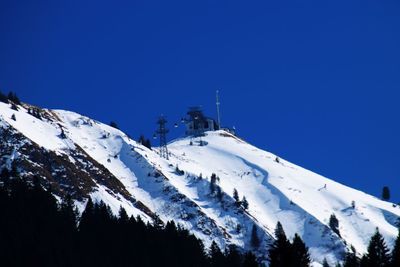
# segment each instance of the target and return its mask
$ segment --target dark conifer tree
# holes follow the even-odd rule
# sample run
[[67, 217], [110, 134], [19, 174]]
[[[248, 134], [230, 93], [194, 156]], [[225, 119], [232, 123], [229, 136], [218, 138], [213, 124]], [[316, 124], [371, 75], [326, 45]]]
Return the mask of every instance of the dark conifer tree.
[[358, 266], [363, 267], [371, 267], [371, 265], [369, 265], [368, 258], [366, 254], [365, 254], [361, 257], [360, 261], [360, 265]]
[[399, 227], [399, 232], [396, 240], [395, 243], [391, 256], [391, 267], [395, 267], [400, 266], [400, 229]]
[[89, 228], [89, 226], [93, 223], [94, 219], [94, 205], [90, 197], [89, 197], [87, 201], [85, 209], [82, 214], [81, 217], [79, 226], [79, 230], [82, 231], [88, 230], [90, 229], [85, 229], [86, 227]]
[[233, 195], [234, 201], [235, 199], [235, 204], [238, 206], [240, 206], [240, 201], [239, 194], [236, 188], [234, 188]]
[[0, 91], [0, 102], [8, 103], [8, 99], [7, 96]]
[[142, 134], [141, 134], [138, 140], [138, 142], [149, 149], [151, 149], [151, 143], [149, 139], [146, 139], [144, 135]]
[[144, 145], [145, 139], [144, 135], [142, 134], [141, 134], [138, 140], [138, 143], [142, 144], [143, 145]]
[[327, 261], [325, 257], [324, 260], [322, 264], [322, 267], [330, 267], [329, 263]]
[[69, 227], [71, 227], [75, 228], [77, 221], [78, 213], [76, 209], [73, 201], [71, 197], [72, 196], [68, 194], [61, 204], [60, 208], [60, 212], [63, 219], [62, 219], [65, 224]]
[[219, 247], [214, 240], [210, 248], [210, 262], [212, 267], [214, 267], [223, 266], [224, 264], [225, 259], [224, 255], [221, 251]]
[[292, 261], [292, 266], [301, 267], [306, 267], [310, 266], [311, 261], [307, 246], [305, 244], [298, 234], [295, 234], [292, 244], [292, 257], [293, 263]]
[[62, 139], [66, 139], [67, 137], [63, 128], [61, 128], [60, 138]]
[[354, 247], [352, 245], [351, 247], [351, 251], [346, 253], [344, 261], [344, 263], [343, 267], [359, 267], [360, 263], [358, 257], [356, 255], [356, 251]]
[[338, 235], [340, 236], [339, 227], [339, 222], [336, 216], [334, 215], [336, 214], [332, 214], [330, 217], [329, 222], [329, 226], [332, 230], [334, 232]]
[[12, 120], [16, 121], [16, 117], [15, 114], [12, 114], [11, 117]]
[[149, 149], [151, 150], [152, 147], [150, 139], [146, 139], [145, 144], [144, 142], [144, 146], [145, 146]]
[[249, 204], [245, 196], [243, 196], [241, 203], [241, 204], [243, 208], [243, 209], [247, 210], [249, 206]]
[[119, 128], [116, 122], [112, 121], [111, 121], [109, 125], [114, 128], [116, 129], [120, 129]]
[[290, 266], [291, 264], [291, 259], [288, 255], [292, 254], [291, 253], [291, 245], [287, 238], [282, 226], [280, 222], [278, 222], [275, 231], [275, 240], [269, 249], [269, 260], [270, 264], [269, 267], [279, 267]]
[[127, 214], [125, 209], [121, 206], [120, 205], [119, 216], [118, 214], [118, 219], [120, 223], [127, 223], [129, 220], [129, 218]]
[[212, 173], [210, 180], [210, 194], [214, 194], [214, 193], [216, 189], [216, 187], [217, 177], [215, 173]]
[[390, 200], [390, 190], [388, 186], [384, 186], [382, 190], [382, 199], [386, 201]]
[[383, 238], [378, 229], [377, 228], [376, 232], [371, 238], [370, 242], [368, 246], [367, 253], [364, 260], [364, 256], [361, 262], [361, 266], [364, 267], [385, 267], [389, 266], [390, 258], [389, 251]]
[[225, 256], [226, 254], [226, 266], [231, 267], [242, 267], [242, 256], [238, 251], [236, 247], [237, 246], [231, 245], [226, 249]]
[[21, 103], [17, 95], [15, 95], [17, 94], [13, 92], [9, 92], [8, 96], [8, 100], [12, 101], [13, 103], [17, 105], [21, 105]]
[[255, 256], [253, 253], [249, 252], [247, 252], [244, 257], [243, 267], [257, 267], [259, 266]]
[[258, 248], [260, 244], [260, 240], [258, 236], [257, 229], [256, 225], [254, 224], [253, 223], [251, 235], [251, 239], [250, 242], [252, 247], [256, 249]]
[[217, 185], [216, 188], [216, 193], [218, 201], [221, 203], [223, 202], [223, 195], [221, 187]]

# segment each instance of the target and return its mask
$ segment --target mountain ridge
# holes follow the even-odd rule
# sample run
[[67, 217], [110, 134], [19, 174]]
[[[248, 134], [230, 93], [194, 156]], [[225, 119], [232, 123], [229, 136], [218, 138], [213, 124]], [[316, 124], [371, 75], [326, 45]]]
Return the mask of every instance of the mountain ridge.
[[[391, 203], [382, 201], [365, 193], [343, 185], [284, 160], [271, 153], [259, 149], [225, 131], [208, 132], [202, 139], [202, 147], [196, 138], [191, 146], [188, 138], [177, 139], [169, 144], [170, 160], [161, 159], [155, 150], [150, 150], [131, 139], [123, 132], [74, 112], [40, 109], [40, 117], [31, 116], [28, 110], [34, 107], [24, 103], [17, 111], [12, 109], [10, 104], [0, 103], [0, 124], [5, 142], [0, 147], [2, 154], [2, 165], [10, 167], [10, 162], [15, 161], [25, 177], [31, 177], [38, 164], [48, 175], [41, 174], [43, 180], [56, 188], [55, 194], [81, 192], [74, 197], [76, 204], [82, 208], [87, 197], [103, 201], [110, 206], [114, 213], [118, 212], [119, 206], [123, 206], [129, 214], [138, 215], [151, 222], [173, 220], [182, 225], [204, 241], [207, 246], [214, 240], [222, 247], [231, 244], [255, 251], [261, 259], [265, 259], [266, 248], [273, 238], [274, 227], [279, 220], [290, 238], [297, 232], [304, 239], [316, 264], [322, 262], [325, 257], [332, 263], [340, 260], [351, 244], [361, 254], [365, 252], [369, 239], [377, 226], [391, 246], [397, 234], [395, 223], [400, 215], [400, 209]], [[213, 173], [219, 177], [218, 187], [221, 191], [223, 202], [210, 192], [210, 178]], [[258, 249], [250, 246], [250, 233], [252, 225], [256, 225], [262, 243]], [[232, 196], [233, 189], [237, 189], [241, 197], [245, 196], [249, 203], [249, 209], [238, 208]], [[339, 218], [339, 236], [329, 228], [328, 218], [333, 213]], [[59, 164], [42, 164], [46, 161], [39, 154], [45, 155]], [[71, 172], [67, 173], [61, 168], [70, 165]], [[30, 157], [26, 150], [37, 153], [36, 157]], [[14, 113], [16, 120], [10, 119]], [[82, 177], [73, 183], [68, 183]]]

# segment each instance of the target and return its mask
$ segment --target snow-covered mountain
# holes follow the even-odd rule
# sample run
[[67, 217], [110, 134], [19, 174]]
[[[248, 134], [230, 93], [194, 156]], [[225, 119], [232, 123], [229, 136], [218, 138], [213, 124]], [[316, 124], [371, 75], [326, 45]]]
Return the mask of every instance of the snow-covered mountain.
[[[156, 148], [151, 150], [134, 141], [121, 131], [76, 113], [62, 110], [46, 110], [24, 104], [15, 111], [10, 104], [0, 103], [0, 166], [11, 168], [12, 161], [27, 180], [36, 175], [60, 197], [71, 194], [79, 208], [83, 209], [87, 197], [104, 201], [116, 214], [121, 206], [134, 216], [141, 216], [144, 220], [157, 223], [173, 220], [191, 231], [208, 245], [214, 240], [222, 247], [233, 243], [244, 249], [255, 251], [260, 258], [265, 258], [267, 247], [272, 239], [275, 226], [279, 220], [290, 239], [297, 232], [310, 248], [311, 255], [317, 266], [326, 257], [332, 264], [341, 259], [348, 248], [353, 245], [360, 254], [364, 253], [370, 238], [377, 226], [391, 247], [397, 234], [396, 222], [400, 215], [400, 208], [393, 204], [343, 185], [279, 158], [274, 154], [261, 150], [225, 131], [207, 132], [200, 146], [200, 140], [187, 138], [176, 140], [169, 144], [170, 160], [160, 158]], [[238, 208], [232, 196], [236, 188], [241, 199], [244, 195], [249, 204], [248, 209]], [[261, 245], [257, 248], [252, 247], [250, 241], [253, 224], [257, 227]], [[328, 227], [329, 218], [333, 213], [338, 218], [340, 237]], [[218, 176], [216, 193], [210, 194], [210, 178], [213, 173]]]

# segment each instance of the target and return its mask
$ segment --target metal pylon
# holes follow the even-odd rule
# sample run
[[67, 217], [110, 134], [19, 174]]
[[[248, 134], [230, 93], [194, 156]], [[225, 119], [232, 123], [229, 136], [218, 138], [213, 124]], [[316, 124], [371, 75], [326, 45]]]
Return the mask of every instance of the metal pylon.
[[159, 135], [160, 143], [160, 157], [164, 158], [168, 160], [169, 159], [169, 155], [167, 145], [167, 140], [166, 135], [169, 131], [166, 127], [167, 120], [166, 120], [164, 116], [160, 116], [157, 122], [157, 123], [159, 126], [159, 127], [155, 133]]

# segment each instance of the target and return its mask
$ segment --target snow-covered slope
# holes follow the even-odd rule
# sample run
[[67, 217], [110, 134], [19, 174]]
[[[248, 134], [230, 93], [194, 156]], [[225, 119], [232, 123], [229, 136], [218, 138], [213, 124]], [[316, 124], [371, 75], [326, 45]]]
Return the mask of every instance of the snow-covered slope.
[[[357, 190], [350, 188], [281, 159], [277, 160], [277, 156], [259, 149], [224, 131], [208, 132], [201, 140], [186, 138], [174, 141], [169, 146], [171, 156], [169, 160], [161, 159], [157, 153], [157, 149], [150, 150], [132, 140], [119, 130], [75, 113], [61, 110], [41, 110], [40, 119], [29, 114], [26, 110], [32, 106], [19, 107], [18, 111], [12, 110], [9, 104], [0, 103], [0, 128], [8, 132], [7, 139], [19, 135], [18, 143], [12, 151], [3, 146], [2, 162], [9, 165], [10, 161], [23, 162], [20, 168], [27, 177], [34, 171], [25, 169], [27, 165], [43, 165], [40, 160], [27, 154], [24, 144], [31, 144], [30, 149], [41, 149], [55, 154], [72, 164], [90, 164], [94, 166], [85, 173], [100, 169], [103, 176], [85, 182], [91, 186], [85, 191], [74, 183], [68, 185], [69, 173], [64, 171], [62, 179], [57, 177], [59, 172], [52, 171], [51, 183], [59, 183], [60, 195], [66, 190], [80, 189], [81, 194], [75, 199], [82, 205], [89, 195], [110, 205], [115, 213], [122, 206], [131, 214], [140, 216], [149, 221], [163, 221], [174, 220], [190, 230], [208, 245], [214, 240], [220, 245], [235, 244], [245, 249], [253, 249], [261, 259], [266, 256], [267, 245], [271, 241], [276, 223], [280, 220], [289, 238], [298, 233], [305, 240], [315, 261], [321, 263], [324, 257], [333, 263], [340, 259], [347, 248], [352, 244], [359, 253], [364, 253], [370, 237], [377, 226], [390, 246], [398, 232], [395, 223], [400, 214], [400, 208]], [[241, 199], [244, 195], [249, 203], [248, 211], [237, 207], [232, 197], [234, 188], [238, 191]], [[262, 242], [258, 249], [250, 246], [250, 233], [255, 224]], [[334, 213], [339, 220], [340, 237], [328, 227], [329, 218]], [[221, 189], [220, 193], [210, 194], [210, 177], [214, 172], [219, 178], [216, 186]], [[10, 119], [14, 113], [17, 121]]]

